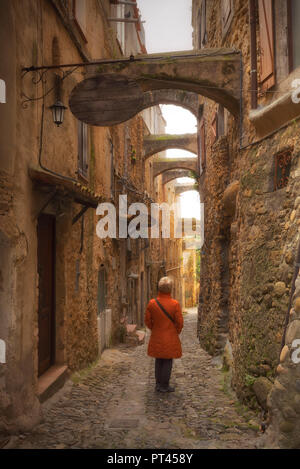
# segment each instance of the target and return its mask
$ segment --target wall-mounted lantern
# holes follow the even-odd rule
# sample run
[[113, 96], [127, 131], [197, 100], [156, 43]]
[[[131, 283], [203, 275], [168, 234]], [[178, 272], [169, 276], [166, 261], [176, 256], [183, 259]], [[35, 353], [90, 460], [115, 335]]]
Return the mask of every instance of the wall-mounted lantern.
[[64, 116], [64, 111], [68, 108], [64, 106], [61, 101], [56, 101], [56, 102], [54, 105], [50, 106], [51, 111], [52, 109], [53, 120], [55, 124], [59, 127], [63, 122]]

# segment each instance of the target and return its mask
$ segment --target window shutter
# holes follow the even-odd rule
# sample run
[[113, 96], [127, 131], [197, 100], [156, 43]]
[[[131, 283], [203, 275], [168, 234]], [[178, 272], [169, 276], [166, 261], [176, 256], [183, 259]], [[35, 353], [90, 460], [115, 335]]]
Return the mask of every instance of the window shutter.
[[101, 268], [98, 272], [98, 306], [97, 311], [98, 309], [98, 315], [99, 315], [105, 310], [106, 306], [106, 272], [104, 268]]
[[88, 128], [87, 124], [83, 123], [83, 173], [86, 178], [88, 174]]
[[78, 171], [80, 175], [86, 178], [87, 178], [88, 174], [88, 125], [80, 121], [78, 123]]
[[218, 133], [217, 135], [218, 129], [218, 117], [217, 112], [216, 112], [213, 118], [211, 126], [212, 128], [213, 136], [212, 143], [215, 143], [218, 137]]
[[223, 38], [224, 38], [228, 31], [233, 18], [234, 9], [233, 0], [222, 0], [221, 6], [222, 16], [222, 28]]
[[74, 15], [77, 23], [83, 33], [87, 32], [86, 31], [86, 0], [74, 0], [73, 5]]
[[223, 26], [225, 27], [227, 22], [229, 19], [231, 12], [232, 8], [231, 7], [232, 0], [223, 0]]
[[275, 83], [274, 49], [274, 31], [273, 0], [259, 0], [259, 17], [260, 39], [260, 45], [261, 53], [260, 57], [261, 63], [261, 88], [263, 91], [267, 90], [272, 87]]

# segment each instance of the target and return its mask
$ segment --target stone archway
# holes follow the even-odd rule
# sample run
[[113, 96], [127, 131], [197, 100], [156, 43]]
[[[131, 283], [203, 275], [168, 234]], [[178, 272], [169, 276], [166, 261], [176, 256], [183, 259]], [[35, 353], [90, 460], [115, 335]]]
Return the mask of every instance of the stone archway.
[[154, 178], [161, 174], [171, 170], [182, 169], [191, 171], [195, 174], [198, 174], [198, 158], [166, 158], [164, 159], [156, 160], [153, 164], [153, 176]]
[[231, 49], [204, 49], [199, 51], [177, 52], [171, 54], [155, 54], [140, 56], [136, 59], [107, 64], [95, 65], [89, 68], [90, 76], [74, 87], [69, 100], [70, 109], [78, 119], [91, 125], [104, 126], [116, 125], [129, 119], [138, 113], [143, 107], [145, 93], [154, 90], [170, 89], [183, 90], [203, 95], [223, 105], [235, 116], [239, 115], [241, 94], [240, 90], [241, 58], [240, 53]]
[[197, 119], [201, 118], [203, 110], [203, 106], [201, 103], [199, 106], [199, 99], [197, 93], [174, 89], [162, 89], [160, 90], [155, 90], [149, 91], [144, 93], [142, 108], [139, 110], [141, 111], [150, 107], [162, 104], [176, 105], [184, 108], [192, 113]]
[[168, 149], [181, 149], [186, 150], [192, 153], [197, 154], [197, 133], [193, 134], [181, 134], [176, 135], [164, 134], [160, 135], [158, 134], [152, 134], [144, 137], [143, 148], [143, 156], [145, 159], [157, 153], [163, 152]]
[[193, 191], [198, 191], [199, 187], [198, 188], [198, 184], [194, 183], [196, 184], [176, 184], [175, 187], [175, 196], [177, 196], [186, 192]]
[[162, 184], [164, 185], [173, 180], [178, 178], [187, 177], [191, 177], [192, 175], [191, 171], [190, 170], [182, 169], [174, 169], [176, 170], [171, 170], [167, 171], [162, 174]]

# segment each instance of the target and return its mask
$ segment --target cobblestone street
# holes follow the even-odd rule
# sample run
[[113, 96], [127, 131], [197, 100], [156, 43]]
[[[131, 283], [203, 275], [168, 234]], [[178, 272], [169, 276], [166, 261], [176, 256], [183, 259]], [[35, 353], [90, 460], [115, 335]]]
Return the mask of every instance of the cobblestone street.
[[123, 346], [105, 351], [96, 366], [89, 371], [68, 382], [60, 392], [44, 404], [44, 421], [35, 428], [33, 432], [13, 437], [8, 447], [21, 448], [122, 448], [126, 449], [139, 448], [195, 449], [210, 448], [255, 448], [259, 438], [258, 427], [255, 415], [243, 408], [229, 392], [224, 382], [224, 374], [213, 365], [210, 356], [199, 348], [195, 332], [197, 316], [196, 309], [190, 309], [185, 318], [184, 330], [181, 337], [183, 345], [183, 358], [175, 361], [171, 381], [176, 387], [176, 392], [163, 394], [154, 391], [154, 359], [149, 358], [146, 353], [147, 344], [134, 348]]

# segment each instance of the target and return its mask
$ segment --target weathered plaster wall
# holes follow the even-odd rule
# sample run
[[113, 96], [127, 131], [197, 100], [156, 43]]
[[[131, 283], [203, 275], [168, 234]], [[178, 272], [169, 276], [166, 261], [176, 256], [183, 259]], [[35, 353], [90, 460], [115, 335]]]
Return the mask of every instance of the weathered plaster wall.
[[[149, 174], [143, 175], [142, 146], [145, 126], [140, 116], [113, 129], [89, 128], [88, 181], [78, 177], [78, 122], [68, 109], [62, 127], [54, 126], [49, 108], [56, 100], [53, 90], [45, 98], [45, 105], [42, 143], [40, 137], [42, 113], [42, 100], [32, 101], [23, 107], [24, 93], [31, 98], [39, 97], [54, 84], [54, 72], [47, 72], [45, 87], [33, 85], [31, 72], [21, 79], [21, 67], [57, 63], [77, 63], [83, 59], [119, 56], [114, 37], [98, 1], [88, 1], [86, 42], [69, 19], [71, 31], [67, 29], [56, 7], [60, 2], [30, 0], [20, 9], [20, 2], [1, 0], [0, 30], [6, 35], [3, 43], [7, 45], [1, 65], [1, 77], [8, 83], [7, 104], [0, 106], [1, 133], [0, 171], [1, 183], [0, 225], [1, 287], [0, 339], [5, 341], [7, 346], [6, 363], [0, 365], [0, 428], [12, 431], [32, 427], [41, 417], [38, 397], [38, 321], [37, 222], [36, 217], [48, 195], [29, 179], [28, 168], [37, 168], [39, 151], [44, 166], [65, 176], [71, 177], [109, 201], [111, 200], [111, 163], [109, 139], [113, 140], [115, 173], [125, 177], [142, 193], [149, 182]], [[120, 318], [123, 314], [122, 299], [126, 296], [125, 259], [121, 242], [98, 239], [95, 230], [98, 218], [91, 207], [73, 226], [72, 221], [82, 207], [72, 202], [67, 192], [65, 197], [55, 198], [44, 211], [56, 215], [56, 364], [68, 366], [70, 370], [80, 369], [98, 357], [97, 311], [98, 271], [102, 266], [106, 269], [107, 308], [112, 309], [112, 335], [117, 338]], [[69, 93], [76, 83], [83, 79], [84, 70], [80, 68], [64, 80], [62, 86], [62, 101], [66, 104]], [[139, 274], [144, 268], [144, 256], [137, 256], [136, 267]], [[127, 138], [136, 150], [136, 162], [130, 159]], [[115, 196], [123, 190], [115, 174]], [[76, 261], [79, 267], [79, 280], [76, 288]], [[55, 55], [52, 48], [54, 38], [56, 42]], [[139, 318], [142, 311], [139, 304]]]

